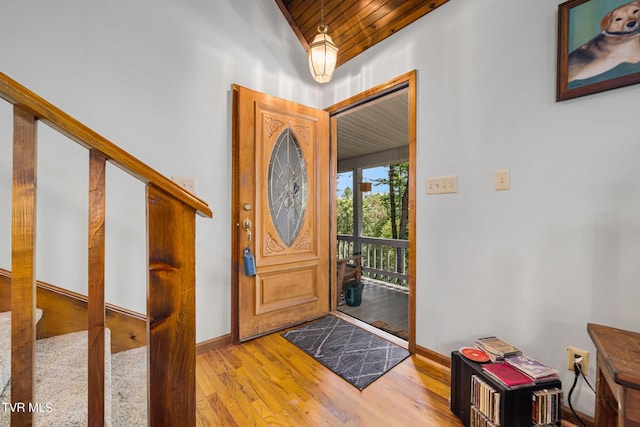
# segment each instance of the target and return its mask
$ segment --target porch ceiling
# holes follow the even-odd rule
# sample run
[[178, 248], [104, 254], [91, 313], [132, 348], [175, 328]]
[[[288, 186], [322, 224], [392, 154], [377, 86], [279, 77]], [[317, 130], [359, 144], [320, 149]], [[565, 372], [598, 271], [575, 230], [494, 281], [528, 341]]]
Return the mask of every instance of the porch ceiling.
[[338, 151], [338, 161], [344, 164], [348, 163], [350, 167], [354, 165], [358, 167], [372, 167], [407, 160], [409, 135], [408, 104], [408, 89], [403, 89], [341, 113], [337, 117]]

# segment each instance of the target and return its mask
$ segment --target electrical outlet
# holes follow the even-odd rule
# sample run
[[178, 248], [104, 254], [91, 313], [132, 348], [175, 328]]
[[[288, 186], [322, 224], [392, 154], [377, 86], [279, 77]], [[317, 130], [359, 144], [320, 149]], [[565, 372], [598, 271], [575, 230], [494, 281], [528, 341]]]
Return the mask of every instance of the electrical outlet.
[[171, 177], [171, 178], [174, 182], [182, 187], [186, 190], [195, 195], [197, 192], [197, 180], [196, 178], [188, 177], [174, 176], [176, 177]]
[[588, 351], [569, 346], [567, 349], [567, 367], [569, 371], [574, 371], [574, 364], [576, 361], [576, 356], [582, 357], [580, 364], [582, 372], [586, 375], [588, 375], [589, 369], [589, 353]]

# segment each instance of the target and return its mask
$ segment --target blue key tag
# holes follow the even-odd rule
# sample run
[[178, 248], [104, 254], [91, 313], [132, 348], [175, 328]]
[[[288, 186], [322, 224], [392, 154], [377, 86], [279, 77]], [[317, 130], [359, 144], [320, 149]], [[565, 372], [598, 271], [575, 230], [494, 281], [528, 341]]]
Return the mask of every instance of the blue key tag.
[[244, 249], [244, 265], [245, 275], [250, 277], [256, 275], [255, 261], [254, 256], [250, 248], [248, 247]]

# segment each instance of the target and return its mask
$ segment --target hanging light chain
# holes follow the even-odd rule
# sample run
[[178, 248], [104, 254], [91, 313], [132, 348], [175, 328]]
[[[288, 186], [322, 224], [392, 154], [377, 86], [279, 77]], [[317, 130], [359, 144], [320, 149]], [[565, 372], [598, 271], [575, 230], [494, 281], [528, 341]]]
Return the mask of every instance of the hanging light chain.
[[321, 25], [324, 25], [324, 0], [321, 0]]

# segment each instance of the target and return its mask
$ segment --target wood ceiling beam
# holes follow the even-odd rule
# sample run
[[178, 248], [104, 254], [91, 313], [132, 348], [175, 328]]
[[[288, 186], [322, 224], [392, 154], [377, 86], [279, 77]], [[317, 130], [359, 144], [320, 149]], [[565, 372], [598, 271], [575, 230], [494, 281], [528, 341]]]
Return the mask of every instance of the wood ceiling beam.
[[303, 35], [289, 11], [284, 3], [284, 0], [275, 0], [276, 3], [285, 17], [285, 18], [301, 43], [305, 51], [308, 52], [309, 48], [309, 44]]

